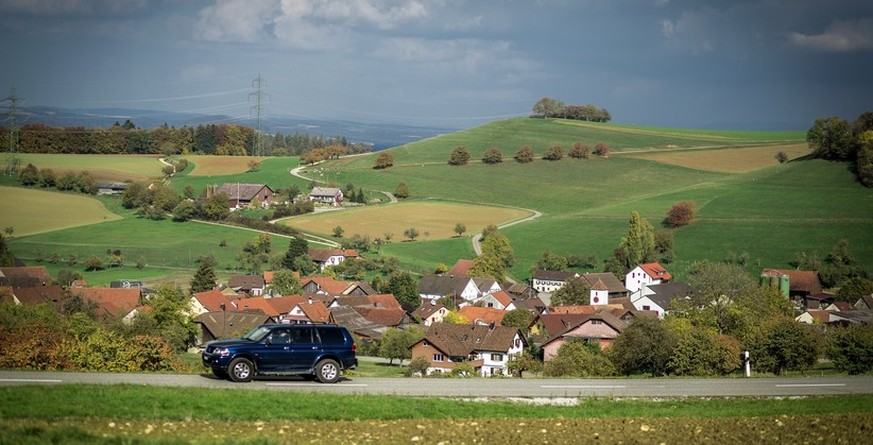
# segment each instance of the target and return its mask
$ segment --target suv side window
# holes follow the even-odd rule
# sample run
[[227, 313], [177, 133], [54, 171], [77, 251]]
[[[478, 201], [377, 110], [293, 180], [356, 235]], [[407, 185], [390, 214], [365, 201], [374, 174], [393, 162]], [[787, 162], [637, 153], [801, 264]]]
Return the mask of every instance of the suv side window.
[[278, 329], [274, 329], [271, 334], [270, 341], [271, 344], [286, 344], [290, 343], [289, 328], [280, 328]]
[[313, 338], [314, 329], [306, 327], [295, 327], [290, 329], [291, 334], [291, 338], [290, 343], [305, 344], [318, 343], [317, 338]]
[[327, 344], [343, 344], [345, 341], [342, 331], [340, 329], [332, 328], [318, 328], [318, 332], [321, 338], [322, 343]]

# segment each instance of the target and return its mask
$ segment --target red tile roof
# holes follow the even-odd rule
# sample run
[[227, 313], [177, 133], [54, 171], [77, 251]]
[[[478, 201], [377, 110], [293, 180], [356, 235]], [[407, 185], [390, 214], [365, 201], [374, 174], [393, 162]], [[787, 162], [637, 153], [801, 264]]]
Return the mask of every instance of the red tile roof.
[[92, 302], [97, 305], [98, 315], [101, 311], [105, 314], [117, 317], [126, 315], [140, 305], [140, 290], [132, 288], [73, 288], [69, 291], [74, 295], [79, 295], [84, 299]]
[[48, 273], [45, 266], [20, 266], [18, 267], [0, 267], [0, 276], [6, 285], [19, 286], [28, 286], [48, 285], [52, 283], [52, 279]]
[[203, 305], [206, 310], [210, 312], [222, 312], [221, 304], [225, 304], [225, 311], [234, 311], [238, 310], [236, 303], [240, 298], [231, 298], [222, 293], [222, 291], [217, 288], [211, 290], [197, 293], [195, 293], [193, 297]]
[[452, 276], [457, 276], [464, 277], [468, 276], [468, 272], [471, 268], [473, 264], [473, 260], [465, 259], [459, 259], [453, 266], [445, 275]]
[[64, 297], [62, 288], [58, 285], [49, 285], [45, 286], [21, 287], [13, 290], [11, 287], [8, 287], [10, 295], [14, 295], [22, 305], [36, 305], [46, 302], [55, 303], [61, 301]]
[[460, 309], [458, 313], [471, 323], [476, 324], [487, 324], [494, 323], [499, 324], [507, 313], [506, 311], [499, 309], [470, 306], [465, 306]]
[[505, 307], [510, 305], [513, 301], [510, 295], [503, 291], [498, 291], [491, 294], [497, 301]]
[[642, 264], [638, 266], [652, 278], [656, 280], [669, 281], [672, 277], [670, 273], [657, 262]]
[[309, 303], [307, 302], [300, 302], [298, 305], [312, 323], [328, 323], [330, 316], [330, 312], [322, 303], [318, 302]]
[[575, 306], [557, 306], [550, 308], [550, 313], [557, 314], [592, 314], [598, 311], [598, 307], [590, 305], [577, 305]]

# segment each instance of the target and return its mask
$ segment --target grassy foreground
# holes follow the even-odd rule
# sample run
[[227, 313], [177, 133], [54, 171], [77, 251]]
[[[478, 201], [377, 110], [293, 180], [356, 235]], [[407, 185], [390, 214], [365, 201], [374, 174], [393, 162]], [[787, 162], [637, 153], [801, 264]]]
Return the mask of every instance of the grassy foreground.
[[0, 388], [0, 443], [367, 443], [471, 443], [480, 441], [527, 443], [577, 443], [598, 440], [631, 443], [669, 442], [737, 443], [741, 440], [762, 443], [815, 441], [855, 443], [867, 437], [873, 427], [873, 395], [831, 397], [743, 399], [581, 399], [576, 406], [538, 406], [506, 401], [486, 402], [455, 399], [356, 395], [341, 395], [223, 389], [169, 388], [139, 386], [61, 385], [52, 387], [28, 386]]

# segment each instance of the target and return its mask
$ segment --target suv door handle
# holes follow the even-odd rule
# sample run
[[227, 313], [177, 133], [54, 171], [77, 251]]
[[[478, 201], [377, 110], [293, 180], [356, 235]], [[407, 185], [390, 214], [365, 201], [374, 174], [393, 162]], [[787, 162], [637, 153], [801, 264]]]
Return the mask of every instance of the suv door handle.
[[316, 346], [312, 346], [313, 351], [314, 350], [318, 349], [318, 347]]

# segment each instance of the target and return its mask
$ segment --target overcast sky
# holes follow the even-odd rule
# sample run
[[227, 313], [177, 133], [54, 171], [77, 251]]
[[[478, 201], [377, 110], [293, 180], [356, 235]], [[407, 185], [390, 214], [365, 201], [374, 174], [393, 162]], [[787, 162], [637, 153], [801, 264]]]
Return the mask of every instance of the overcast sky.
[[264, 111], [267, 115], [464, 127], [503, 117], [528, 115], [535, 100], [548, 95], [569, 104], [594, 104], [609, 110], [617, 123], [681, 127], [807, 129], [815, 118], [836, 115], [851, 120], [873, 107], [873, 2], [866, 0], [538, 0], [176, 0], [0, 0], [0, 98], [15, 88], [25, 107], [41, 105], [82, 108], [111, 107], [218, 113], [234, 117], [250, 116], [255, 102], [255, 78], [263, 78]]

